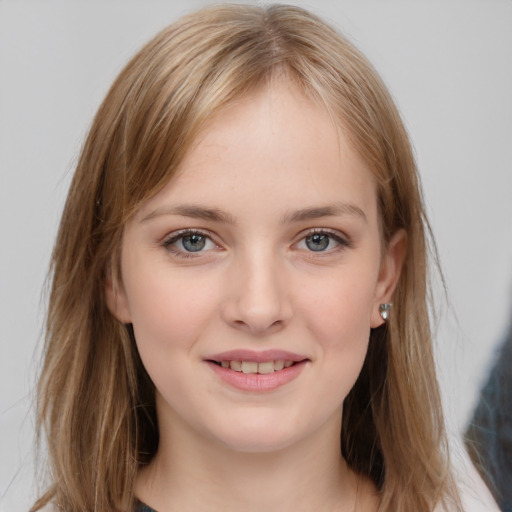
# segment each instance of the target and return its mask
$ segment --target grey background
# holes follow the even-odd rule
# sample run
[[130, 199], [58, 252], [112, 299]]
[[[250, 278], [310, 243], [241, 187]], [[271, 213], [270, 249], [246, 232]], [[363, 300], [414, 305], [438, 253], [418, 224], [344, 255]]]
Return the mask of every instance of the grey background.
[[[438, 285], [440, 312], [436, 338], [439, 371], [449, 426], [454, 438], [464, 429], [512, 312], [511, 290], [512, 273], [512, 2], [508, 0], [388, 0], [330, 1], [294, 2], [309, 8], [336, 24], [371, 60], [383, 76], [398, 103], [415, 146], [429, 210], [447, 282], [449, 302], [445, 302]], [[37, 370], [45, 303], [41, 292], [61, 209], [79, 149], [96, 108], [124, 63], [151, 35], [186, 11], [212, 2], [202, 1], [110, 1], [0, 0], [0, 365], [0, 511], [11, 512], [26, 510], [36, 488], [33, 476], [33, 437], [32, 396]]]

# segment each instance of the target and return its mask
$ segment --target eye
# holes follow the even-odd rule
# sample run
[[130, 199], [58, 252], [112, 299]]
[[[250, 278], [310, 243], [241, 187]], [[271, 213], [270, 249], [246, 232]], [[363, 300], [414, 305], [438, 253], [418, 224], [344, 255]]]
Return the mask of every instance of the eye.
[[325, 230], [312, 232], [300, 240], [296, 248], [313, 252], [329, 252], [344, 247], [350, 246], [350, 242], [339, 235]]
[[186, 257], [190, 254], [203, 252], [214, 249], [218, 247], [208, 235], [202, 232], [196, 231], [187, 230], [172, 234], [165, 240], [163, 244], [165, 248], [176, 254]]

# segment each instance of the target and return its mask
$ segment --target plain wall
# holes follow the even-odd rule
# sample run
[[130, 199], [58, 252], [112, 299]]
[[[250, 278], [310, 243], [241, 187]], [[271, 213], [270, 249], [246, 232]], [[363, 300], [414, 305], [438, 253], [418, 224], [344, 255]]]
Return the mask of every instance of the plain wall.
[[[512, 2], [507, 0], [323, 1], [295, 2], [312, 9], [340, 28], [373, 62], [392, 91], [408, 127], [415, 149], [448, 289], [449, 303], [444, 303], [439, 289], [441, 314], [436, 339], [441, 384], [450, 428], [454, 435], [464, 430], [476, 398], [510, 318], [512, 274]], [[114, 77], [132, 54], [158, 30], [186, 11], [212, 2], [202, 1], [46, 1], [0, 0], [0, 335], [0, 511], [25, 511], [36, 489], [32, 477], [33, 431], [32, 400], [45, 307], [41, 294], [56, 230], [77, 155], [91, 119]]]

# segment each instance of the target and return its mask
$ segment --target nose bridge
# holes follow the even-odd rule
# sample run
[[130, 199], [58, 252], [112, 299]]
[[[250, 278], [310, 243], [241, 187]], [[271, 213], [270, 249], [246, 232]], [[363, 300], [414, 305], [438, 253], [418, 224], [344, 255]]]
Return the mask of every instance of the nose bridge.
[[230, 291], [226, 306], [226, 320], [237, 327], [245, 329], [253, 333], [265, 333], [270, 329], [274, 330], [285, 325], [291, 316], [291, 305], [285, 284], [286, 278], [282, 263], [278, 255], [271, 247], [261, 246], [248, 250], [238, 255], [233, 265], [233, 272], [229, 277], [231, 281]]

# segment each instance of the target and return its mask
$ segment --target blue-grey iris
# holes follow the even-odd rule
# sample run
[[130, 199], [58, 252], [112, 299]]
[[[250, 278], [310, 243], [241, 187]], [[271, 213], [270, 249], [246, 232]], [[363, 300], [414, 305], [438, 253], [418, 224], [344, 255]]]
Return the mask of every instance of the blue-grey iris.
[[326, 249], [329, 245], [330, 240], [329, 236], [322, 234], [314, 234], [307, 237], [306, 236], [305, 241], [308, 248], [313, 251], [322, 251]]
[[192, 234], [194, 235], [189, 235], [182, 238], [182, 244], [185, 250], [189, 252], [196, 252], [201, 250], [204, 248], [206, 241], [206, 237], [196, 234]]

